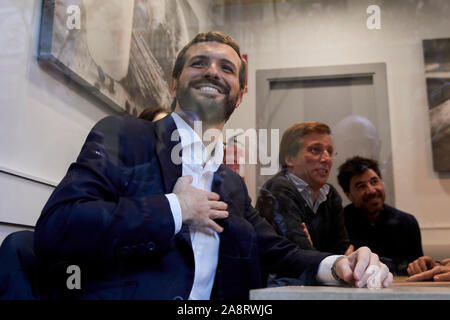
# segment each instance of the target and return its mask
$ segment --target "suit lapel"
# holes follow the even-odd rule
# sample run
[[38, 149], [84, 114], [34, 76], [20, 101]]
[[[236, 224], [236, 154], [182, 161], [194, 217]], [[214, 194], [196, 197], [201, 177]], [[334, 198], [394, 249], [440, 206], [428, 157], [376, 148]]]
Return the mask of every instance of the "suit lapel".
[[229, 191], [226, 186], [225, 179], [226, 171], [223, 167], [223, 165], [221, 165], [218, 170], [218, 171], [214, 173], [211, 191], [218, 193], [220, 196], [220, 201], [225, 201], [228, 205], [229, 218], [223, 219], [218, 219], [214, 221], [224, 228], [223, 232], [219, 234], [220, 239], [219, 256], [219, 264], [222, 255], [234, 256], [239, 254], [236, 250], [236, 236], [234, 230], [233, 223], [235, 223], [241, 218], [235, 214], [235, 209], [233, 205], [233, 200], [230, 198]]
[[[171, 193], [177, 180], [182, 174], [181, 151], [181, 143], [179, 135], [174, 135], [174, 140], [172, 140], [172, 134], [177, 128], [173, 118], [169, 115], [160, 120], [155, 123], [155, 130], [157, 139], [156, 142], [156, 151], [161, 170], [161, 176], [163, 181], [164, 191], [166, 194]], [[189, 227], [183, 223], [181, 230], [176, 235], [176, 241], [183, 245], [187, 245], [190, 249], [192, 247], [190, 237]], [[176, 153], [175, 151], [179, 153], [172, 160], [172, 152]]]
[[[181, 152], [181, 142], [179, 136], [174, 135], [174, 141], [172, 141], [172, 134], [177, 129], [172, 117], [170, 115], [155, 123], [155, 130], [157, 138], [156, 145], [156, 150], [162, 174], [161, 174], [164, 186], [164, 190], [166, 194], [172, 192], [177, 179], [182, 175]], [[172, 151], [177, 151], [176, 157], [172, 158]]]
[[[227, 196], [224, 189], [224, 171], [221, 165], [218, 170], [214, 173], [213, 178], [211, 189], [211, 191], [217, 193], [220, 197], [220, 201], [228, 202]], [[228, 219], [218, 219], [214, 221], [216, 222], [221, 226], [225, 228], [226, 224], [227, 226]]]

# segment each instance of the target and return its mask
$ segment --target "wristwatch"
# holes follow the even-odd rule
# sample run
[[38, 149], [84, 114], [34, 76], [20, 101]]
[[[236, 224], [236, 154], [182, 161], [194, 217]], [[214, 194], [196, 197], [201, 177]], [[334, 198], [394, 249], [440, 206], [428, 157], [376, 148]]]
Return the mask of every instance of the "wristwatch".
[[339, 261], [347, 257], [343, 256], [341, 256], [336, 259], [331, 268], [331, 273], [333, 277], [336, 281], [342, 282], [344, 280], [337, 275], [336, 270], [336, 266]]

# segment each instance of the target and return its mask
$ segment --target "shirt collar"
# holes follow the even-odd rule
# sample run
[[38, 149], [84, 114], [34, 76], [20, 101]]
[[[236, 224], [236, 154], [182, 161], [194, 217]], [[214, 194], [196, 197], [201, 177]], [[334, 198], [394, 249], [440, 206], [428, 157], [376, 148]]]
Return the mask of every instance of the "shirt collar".
[[176, 125], [181, 142], [182, 156], [182, 161], [183, 165], [196, 166], [202, 166], [208, 158], [208, 160], [203, 168], [206, 171], [216, 172], [223, 161], [224, 151], [224, 146], [222, 140], [222, 136], [219, 137], [212, 151], [212, 155], [210, 158], [207, 150], [198, 133], [202, 134], [202, 132], [197, 132], [193, 130], [191, 126], [186, 123], [179, 115], [172, 111], [171, 115]]
[[[287, 174], [288, 178], [292, 181], [298, 190], [300, 192], [312, 190], [308, 184], [308, 183], [299, 177], [289, 172]], [[324, 184], [319, 190], [319, 194], [323, 194], [325, 197], [329, 192], [330, 187], [328, 184]]]

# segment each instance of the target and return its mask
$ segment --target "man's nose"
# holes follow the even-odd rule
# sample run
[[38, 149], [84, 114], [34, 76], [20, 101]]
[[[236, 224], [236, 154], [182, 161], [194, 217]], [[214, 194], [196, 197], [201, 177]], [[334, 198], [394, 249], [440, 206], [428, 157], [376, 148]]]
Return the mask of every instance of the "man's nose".
[[369, 183], [367, 185], [367, 191], [369, 194], [373, 194], [377, 192], [376, 188]]
[[218, 71], [218, 67], [216, 63], [210, 63], [206, 69], [205, 72], [205, 76], [209, 77], [213, 77], [214, 78], [218, 77], [219, 73]]
[[326, 161], [330, 161], [332, 159], [332, 155], [326, 150], [325, 149], [322, 153], [321, 158], [320, 157], [321, 161], [325, 162]]

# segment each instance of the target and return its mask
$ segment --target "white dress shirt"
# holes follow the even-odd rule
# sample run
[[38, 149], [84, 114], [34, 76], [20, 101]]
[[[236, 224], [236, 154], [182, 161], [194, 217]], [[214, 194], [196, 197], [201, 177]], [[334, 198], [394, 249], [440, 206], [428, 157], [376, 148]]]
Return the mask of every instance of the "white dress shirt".
[[[214, 174], [218, 169], [223, 159], [223, 144], [220, 138], [217, 142], [210, 157], [199, 135], [176, 113], [171, 113], [177, 127], [181, 142], [182, 158], [182, 176], [189, 175], [193, 177], [193, 181], [191, 185], [201, 190], [210, 191]], [[190, 233], [195, 265], [194, 280], [189, 299], [209, 300], [214, 282], [218, 259], [218, 253], [220, 240], [218, 234], [214, 231], [208, 228], [197, 230], [190, 226]], [[182, 220], [181, 209], [177, 198], [174, 193], [167, 195], [175, 222], [175, 233], [180, 231], [182, 224]]]
[[[193, 178], [192, 186], [202, 190], [211, 191], [211, 187], [214, 174], [218, 169], [223, 160], [223, 144], [220, 138], [217, 142], [210, 158], [209, 157], [207, 150], [198, 134], [176, 113], [172, 113], [171, 115], [177, 127], [181, 142], [182, 158], [182, 176], [191, 175]], [[218, 256], [220, 240], [218, 234], [214, 231], [210, 229], [196, 230], [190, 227], [190, 234], [194, 256], [195, 269], [193, 286], [188, 299], [195, 300], [205, 300], [210, 299], [212, 289], [214, 282], [218, 260]], [[331, 266], [340, 255], [334, 255], [326, 258], [320, 263], [316, 279], [321, 282], [328, 284], [337, 284], [331, 273]], [[175, 193], [167, 194], [166, 195], [170, 205], [175, 224], [175, 233], [179, 232], [182, 226], [182, 219], [181, 208]]]

